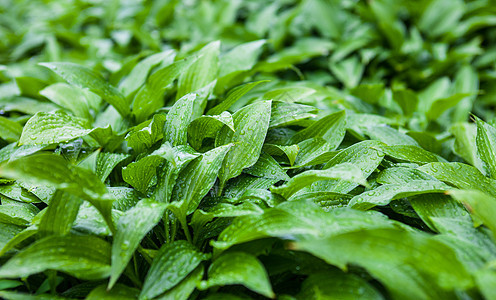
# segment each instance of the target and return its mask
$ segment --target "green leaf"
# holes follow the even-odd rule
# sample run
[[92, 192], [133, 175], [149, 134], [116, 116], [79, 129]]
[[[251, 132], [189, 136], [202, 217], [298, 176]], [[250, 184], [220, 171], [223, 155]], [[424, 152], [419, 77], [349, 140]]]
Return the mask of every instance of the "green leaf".
[[207, 259], [208, 255], [201, 253], [192, 245], [185, 241], [175, 241], [175, 242], [163, 245], [155, 257], [149, 270], [146, 276], [140, 298], [151, 299], [167, 291], [169, 291], [177, 285], [191, 273], [195, 270], [202, 261]]
[[100, 152], [97, 159], [96, 172], [97, 176], [101, 179], [102, 182], [106, 182], [105, 181], [115, 167], [120, 163], [129, 157], [129, 155], [125, 154], [116, 153]]
[[446, 294], [442, 290], [449, 290], [469, 288], [473, 285], [471, 276], [460, 262], [452, 249], [423, 233], [391, 228], [387, 229], [371, 229], [345, 233], [324, 238], [314, 238], [298, 242], [292, 247], [300, 250], [307, 251], [333, 265], [345, 269], [349, 263], [363, 267], [386, 287], [393, 297], [406, 298], [427, 298]]
[[192, 120], [192, 117], [194, 102], [196, 98], [196, 94], [188, 94], [183, 97], [177, 100], [167, 115], [167, 117], [165, 125], [164, 140], [168, 141], [174, 146], [181, 145], [185, 145], [187, 142], [187, 130], [189, 125]]
[[74, 63], [64, 62], [51, 62], [49, 63], [40, 63], [40, 65], [50, 69], [69, 83], [80, 88], [86, 88], [98, 95], [104, 100], [110, 104], [125, 118], [130, 112], [129, 105], [123, 95], [114, 87], [107, 82], [98, 74], [87, 68]]
[[392, 200], [427, 193], [442, 193], [449, 189], [450, 187], [442, 182], [430, 180], [413, 180], [407, 183], [395, 184], [386, 184], [369, 191], [356, 196], [351, 199], [348, 205], [356, 209], [365, 210], [369, 209], [377, 205], [383, 206], [389, 204]]
[[108, 287], [112, 288], [126, 267], [138, 245], [145, 236], [161, 219], [166, 208], [165, 204], [146, 199], [137, 203], [135, 207], [125, 212], [119, 219], [116, 225], [116, 231], [112, 246], [112, 254], [111, 275]]
[[407, 89], [401, 90], [393, 90], [393, 94], [392, 96], [394, 100], [394, 101], [398, 103], [402, 110], [404, 115], [409, 116], [410, 116], [416, 111], [417, 107], [419, 101], [417, 95], [411, 90]]
[[112, 205], [112, 200], [109, 195], [105, 186], [96, 175], [89, 171], [70, 164], [60, 156], [49, 154], [40, 154], [36, 155], [23, 157], [4, 165], [0, 166], [0, 176], [21, 180], [31, 184], [48, 185], [68, 192], [92, 203], [100, 212], [111, 230], [113, 230], [113, 224], [110, 212]]
[[463, 93], [458, 93], [449, 97], [440, 99], [436, 99], [431, 105], [431, 106], [427, 112], [426, 115], [429, 120], [435, 120], [441, 116], [443, 112], [447, 111], [446, 110], [455, 106], [462, 100], [466, 98], [467, 96], [471, 96], [471, 94]]
[[139, 289], [132, 288], [122, 284], [117, 284], [109, 291], [107, 290], [106, 285], [101, 285], [97, 287], [90, 292], [85, 299], [88, 300], [118, 300], [120, 299], [125, 300], [129, 300], [136, 299], [139, 293]]
[[161, 69], [152, 74], [148, 79], [145, 85], [143, 85], [137, 92], [133, 104], [133, 113], [137, 121], [142, 122], [154, 112], [159, 109], [164, 105], [164, 99], [163, 99], [166, 88], [183, 72], [193, 63], [195, 62], [195, 58], [186, 58]]
[[65, 235], [69, 233], [76, 218], [81, 204], [81, 200], [75, 196], [59, 190], [56, 191], [44, 213], [39, 225], [39, 231], [43, 236], [52, 235]]
[[88, 91], [74, 86], [69, 85], [65, 83], [57, 83], [49, 86], [40, 91], [40, 94], [61, 107], [65, 108], [71, 112], [77, 117], [84, 118], [90, 120], [94, 119], [93, 118], [90, 112], [90, 108], [86, 99], [88, 97], [97, 97], [96, 95], [92, 94]]
[[129, 164], [122, 169], [122, 174], [123, 180], [135, 188], [142, 193], [145, 194], [148, 189], [153, 178], [156, 174], [156, 168], [165, 160], [161, 157], [156, 155], [150, 155], [145, 157], [144, 157], [137, 161]]
[[125, 139], [129, 147], [133, 148], [136, 153], [140, 153], [150, 148], [159, 140], [163, 137], [163, 132], [166, 120], [166, 116], [162, 114], [155, 114], [152, 119], [144, 122], [140, 124], [135, 127], [126, 135]]
[[293, 194], [316, 181], [325, 180], [337, 180], [337, 179], [355, 182], [367, 186], [368, 184], [365, 178], [364, 178], [360, 169], [351, 163], [343, 163], [324, 170], [309, 170], [292, 177], [288, 182], [280, 186], [271, 188], [271, 192], [278, 194], [289, 200]]
[[50, 113], [39, 112], [28, 120], [24, 127], [19, 141], [19, 145], [42, 145], [66, 142], [75, 138], [88, 135], [91, 131], [88, 122], [84, 119], [71, 116], [61, 110], [56, 112]]
[[477, 127], [475, 124], [465, 123], [458, 123], [450, 127], [450, 132], [454, 135], [455, 141], [453, 147], [454, 152], [461, 157], [467, 162], [478, 169], [480, 171], [484, 173], [486, 172], [483, 166], [483, 162], [479, 156], [476, 141], [477, 131]]
[[444, 162], [444, 159], [424, 149], [417, 146], [407, 145], [394, 145], [390, 146], [382, 145], [378, 145], [373, 148], [380, 151], [389, 156], [399, 160], [413, 162], [413, 163], [424, 164], [434, 162]]
[[208, 115], [202, 116], [194, 120], [189, 124], [188, 129], [188, 140], [193, 148], [200, 149], [202, 143], [205, 138], [214, 138], [220, 129], [225, 125], [233, 131], [235, 131], [234, 126], [232, 115], [226, 111], [218, 115]]
[[279, 127], [288, 126], [311, 117], [316, 117], [315, 113], [318, 112], [316, 108], [312, 106], [293, 103], [289, 103], [277, 101], [273, 101], [272, 106], [272, 111], [269, 126], [270, 129]]
[[17, 254], [5, 263], [0, 269], [0, 278], [11, 278], [26, 277], [30, 275], [42, 272], [49, 269], [64, 272], [81, 279], [89, 280], [102, 279], [108, 277], [110, 273], [110, 245], [106, 242], [94, 236], [50, 236], [37, 241]]
[[262, 101], [244, 107], [233, 114], [234, 126], [236, 130], [235, 132], [224, 126], [218, 133], [215, 143], [218, 146], [225, 145], [229, 143], [234, 143], [234, 145], [226, 156], [220, 170], [219, 175], [221, 190], [228, 180], [239, 175], [243, 169], [247, 168], [255, 164], [259, 157], [268, 128], [269, 124], [271, 108], [271, 101]]
[[266, 80], [260, 80], [262, 81], [251, 82], [243, 84], [230, 90], [227, 95], [225, 99], [217, 105], [209, 110], [208, 109], [207, 115], [217, 115], [227, 110], [243, 96], [255, 87], [261, 83], [269, 82]]
[[273, 291], [265, 268], [257, 258], [247, 253], [241, 252], [229, 252], [217, 258], [209, 268], [208, 273], [208, 280], [201, 282], [200, 287], [202, 289], [207, 289], [211, 287], [227, 285], [240, 284], [257, 293], [270, 298], [276, 297]]
[[4, 117], [0, 116], [0, 138], [8, 142], [16, 142], [20, 137], [23, 129], [21, 125], [16, 122]]
[[437, 178], [437, 179], [461, 189], [476, 189], [492, 196], [496, 196], [496, 182], [493, 180], [484, 176], [474, 167], [460, 163], [429, 163], [418, 168], [418, 169]]
[[197, 53], [198, 59], [183, 72], [180, 74], [176, 99], [178, 99], [189, 93], [192, 93], [204, 87], [217, 78], [219, 67], [219, 63], [220, 41], [213, 41], [205, 46], [199, 51]]
[[328, 143], [332, 146], [330, 150], [336, 149], [344, 138], [345, 132], [346, 115], [344, 110], [336, 113], [331, 114], [324, 117], [303, 130], [300, 131], [291, 138], [289, 144], [295, 144], [308, 139], [316, 137], [320, 137], [324, 139]]
[[224, 159], [224, 158], [233, 145], [229, 144], [227, 145], [218, 147], [199, 156], [193, 160], [180, 172], [172, 193], [172, 201], [179, 201], [183, 211], [186, 214], [191, 214], [198, 206], [200, 202], [213, 186], [217, 178], [217, 175]]
[[[146, 81], [149, 74], [153, 68], [160, 64], [164, 64], [167, 65], [172, 63], [176, 55], [175, 50], [167, 50], [162, 52], [151, 55], [147, 57], [135, 65], [134, 67], [119, 85], [119, 87], [123, 94], [127, 96], [138, 90]], [[167, 84], [163, 85], [166, 86]]]
[[272, 178], [282, 180], [288, 180], [289, 176], [287, 175], [285, 170], [279, 165], [275, 159], [271, 156], [267, 154], [262, 151], [260, 156], [257, 162], [251, 167], [244, 170], [245, 173], [255, 176], [267, 178]]
[[265, 143], [263, 146], [263, 151], [270, 155], [277, 156], [286, 156], [290, 165], [293, 166], [300, 150], [299, 145], [284, 146]]
[[312, 274], [303, 282], [301, 290], [298, 295], [298, 299], [341, 299], [345, 300], [362, 299], [385, 299], [375, 288], [370, 285], [363, 279], [353, 274], [340, 272], [335, 270], [330, 270]]
[[176, 286], [156, 299], [163, 299], [161, 300], [170, 299], [187, 300], [196, 288], [200, 283], [203, 277], [204, 273], [204, 269], [203, 265], [200, 265]]
[[476, 118], [477, 128], [476, 140], [477, 150], [478, 155], [479, 154], [480, 158], [488, 169], [490, 174], [493, 179], [496, 178], [496, 129], [478, 118]]

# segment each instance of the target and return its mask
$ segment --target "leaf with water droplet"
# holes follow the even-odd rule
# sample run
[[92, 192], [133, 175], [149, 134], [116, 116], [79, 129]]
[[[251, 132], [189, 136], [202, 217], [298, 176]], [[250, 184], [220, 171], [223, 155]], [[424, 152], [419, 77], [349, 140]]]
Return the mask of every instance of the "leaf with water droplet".
[[136, 206], [125, 212], [119, 219], [116, 225], [116, 231], [113, 242], [112, 249], [111, 278], [109, 282], [109, 289], [114, 285], [127, 265], [136, 249], [141, 241], [145, 236], [161, 219], [166, 208], [166, 204], [153, 201], [148, 199], [144, 199], [137, 203]]
[[235, 132], [224, 126], [219, 132], [216, 138], [215, 145], [219, 146], [231, 143], [235, 144], [226, 156], [220, 170], [219, 175], [221, 190], [228, 180], [239, 175], [243, 169], [247, 168], [255, 164], [259, 157], [268, 128], [269, 124], [271, 108], [271, 101], [260, 101], [244, 107], [233, 114], [234, 126], [236, 130]]
[[51, 62], [47, 63], [40, 63], [40, 65], [50, 69], [65, 80], [72, 85], [82, 88], [86, 88], [98, 95], [105, 101], [112, 105], [123, 117], [126, 117], [130, 111], [129, 104], [122, 94], [113, 86], [103, 79], [100, 75], [89, 69], [78, 64], [66, 62]]
[[151, 299], [173, 288], [195, 270], [202, 261], [208, 259], [209, 255], [199, 252], [193, 245], [186, 241], [176, 241], [172, 243], [163, 245], [155, 257], [147, 274], [144, 281], [143, 288], [140, 295], [141, 298]]
[[270, 298], [274, 298], [275, 295], [272, 289], [268, 275], [263, 265], [256, 257], [244, 252], [230, 252], [222, 255], [215, 260], [209, 268], [208, 273], [208, 279], [200, 283], [199, 287], [204, 290], [216, 286], [222, 286], [227, 285], [240, 284], [257, 293]]
[[52, 236], [41, 239], [33, 243], [6, 262], [0, 269], [0, 278], [13, 278], [26, 277], [49, 269], [64, 272], [81, 279], [90, 280], [102, 279], [108, 277], [110, 273], [110, 244], [99, 238], [92, 236], [81, 236], [70, 235], [66, 236]]
[[184, 145], [187, 143], [187, 130], [192, 118], [193, 108], [194, 102], [196, 98], [196, 94], [188, 94], [180, 98], [176, 102], [168, 113], [166, 118], [167, 118], [165, 126], [164, 140], [169, 142], [173, 145], [171, 146]]
[[214, 138], [218, 132], [223, 126], [227, 126], [229, 128], [233, 131], [235, 131], [234, 126], [232, 115], [226, 111], [218, 115], [208, 115], [202, 116], [194, 120], [189, 124], [188, 129], [188, 140], [193, 148], [200, 149], [202, 142], [205, 138]]

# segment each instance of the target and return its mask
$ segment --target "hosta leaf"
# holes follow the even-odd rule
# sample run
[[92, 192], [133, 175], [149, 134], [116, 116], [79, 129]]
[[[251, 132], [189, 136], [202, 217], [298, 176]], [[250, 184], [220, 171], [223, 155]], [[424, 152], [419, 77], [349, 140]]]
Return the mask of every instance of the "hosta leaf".
[[442, 182], [429, 180], [413, 180], [407, 183], [397, 184], [386, 184], [369, 191], [356, 196], [351, 199], [348, 205], [356, 209], [366, 210], [378, 205], [388, 205], [392, 200], [427, 193], [442, 193], [449, 189], [450, 187]]
[[115, 200], [113, 203], [113, 208], [121, 211], [125, 211], [135, 206], [135, 204], [139, 201], [139, 197], [138, 192], [131, 188], [121, 187], [108, 187], [109, 192]]
[[160, 220], [166, 208], [165, 204], [145, 199], [141, 201], [133, 208], [125, 212], [119, 219], [116, 225], [116, 231], [112, 246], [112, 253], [111, 276], [109, 283], [110, 288], [114, 285], [127, 265], [138, 245], [145, 236]]
[[455, 141], [453, 147], [454, 152], [461, 157], [467, 162], [478, 169], [480, 171], [484, 173], [486, 172], [483, 166], [483, 162], [479, 156], [476, 141], [477, 131], [477, 127], [475, 124], [465, 123], [457, 123], [450, 128], [450, 132], [454, 135]]
[[289, 87], [271, 90], [267, 92], [263, 96], [264, 99], [270, 99], [274, 100], [274, 103], [281, 102], [288, 104], [292, 104], [295, 102], [305, 102], [309, 96], [315, 93], [315, 89], [302, 86], [296, 86], [292, 87]]
[[188, 140], [193, 148], [198, 149], [202, 146], [202, 141], [206, 138], [214, 138], [219, 130], [225, 125], [232, 130], [235, 131], [234, 126], [232, 115], [226, 111], [218, 115], [208, 115], [202, 116], [194, 120], [189, 124], [188, 131]]
[[476, 216], [480, 218], [483, 222], [493, 233], [493, 237], [496, 238], [496, 223], [493, 216], [496, 211], [496, 198], [492, 197], [481, 192], [476, 190], [454, 190], [449, 192], [450, 195], [457, 200], [464, 203], [469, 211]]
[[298, 191], [314, 182], [322, 180], [337, 180], [337, 179], [355, 182], [364, 185], [368, 185], [366, 179], [364, 178], [360, 169], [351, 163], [346, 163], [337, 165], [325, 170], [312, 170], [306, 171], [295, 176], [283, 185], [271, 188], [271, 192], [279, 194], [285, 198], [288, 199]]
[[168, 141], [174, 146], [181, 145], [185, 145], [187, 142], [187, 130], [190, 123], [192, 119], [193, 108], [194, 102], [196, 98], [196, 94], [188, 94], [177, 100], [167, 115], [167, 119], [165, 125], [164, 140]]
[[290, 178], [273, 157], [263, 152], [262, 152], [257, 162], [253, 166], [249, 168], [244, 170], [245, 173], [255, 176], [268, 178], [272, 178], [282, 180], [286, 180]]
[[179, 77], [177, 96], [177, 98], [183, 97], [185, 95], [196, 91], [204, 87], [211, 82], [216, 79], [219, 68], [219, 63], [220, 41], [215, 41], [204, 46], [201, 50], [197, 52], [198, 59], [185, 70]]
[[226, 155], [233, 145], [227, 145], [218, 147], [203, 154], [193, 160], [180, 172], [172, 193], [172, 201], [180, 201], [184, 213], [189, 214], [193, 212], [198, 206], [203, 197], [205, 196], [215, 183], [219, 170]]
[[50, 236], [35, 242], [25, 249], [20, 252], [9, 260], [0, 269], [0, 278], [11, 278], [26, 277], [30, 275], [42, 272], [48, 269], [62, 271], [78, 278], [89, 280], [93, 280], [106, 278], [110, 273], [110, 245], [105, 241], [93, 236]]
[[241, 252], [229, 252], [218, 257], [209, 268], [208, 273], [208, 281], [203, 281], [200, 285], [200, 289], [206, 289], [210, 287], [237, 284], [243, 285], [249, 289], [262, 295], [271, 298], [275, 296], [273, 291], [266, 271], [264, 267], [257, 258], [247, 253]]
[[230, 90], [224, 100], [216, 106], [207, 111], [207, 115], [218, 115], [227, 110], [243, 96], [255, 87], [261, 83], [269, 82], [266, 79], [261, 81], [251, 82], [243, 84]]
[[244, 168], [247, 168], [256, 163], [260, 154], [269, 124], [271, 108], [271, 101], [262, 101], [244, 107], [233, 114], [234, 126], [236, 130], [235, 132], [224, 126], [218, 133], [215, 142], [216, 146], [224, 145], [230, 143], [235, 144], [226, 156], [218, 176], [219, 176], [221, 189], [229, 179], [238, 176]]
[[98, 95], [104, 100], [110, 104], [124, 117], [130, 113], [129, 104], [124, 97], [118, 90], [103, 79], [100, 75], [85, 67], [73, 63], [65, 62], [51, 62], [49, 63], [41, 63], [41, 65], [50, 69], [69, 83], [80, 88], [86, 88]]
[[277, 156], [286, 156], [290, 165], [293, 166], [300, 149], [298, 145], [285, 146], [270, 144], [265, 143], [263, 147], [263, 151], [270, 155]]
[[203, 277], [204, 273], [204, 269], [203, 265], [200, 265], [176, 286], [156, 299], [166, 300], [164, 299], [170, 299], [187, 300], [191, 294], [199, 284]]
[[274, 184], [281, 180], [272, 178], [261, 178], [248, 175], [243, 175], [243, 174], [229, 181], [223, 194], [224, 196], [229, 197], [233, 197], [233, 198], [241, 196], [246, 190], [255, 189], [267, 189]]
[[153, 260], [153, 261], [149, 271], [145, 279], [142, 291], [141, 290], [140, 298], [150, 299], [170, 290], [188, 276], [192, 272], [193, 272], [202, 261], [208, 258], [208, 255], [199, 252], [193, 245], [185, 241], [177, 241], [172, 243], [163, 245]]
[[493, 269], [482, 269], [476, 273], [476, 280], [480, 290], [483, 295], [486, 299], [492, 299], [496, 296], [496, 292], [493, 287], [496, 283], [496, 271]]
[[496, 182], [493, 180], [484, 176], [474, 167], [460, 163], [429, 163], [418, 168], [420, 170], [435, 177], [437, 179], [461, 189], [476, 189], [493, 196], [496, 196]]
[[316, 137], [322, 137], [325, 141], [331, 145], [331, 150], [337, 148], [343, 139], [345, 134], [346, 115], [344, 110], [339, 112], [331, 114], [317, 121], [305, 129], [300, 131], [291, 138], [289, 144], [293, 144], [298, 143], [304, 140]]
[[97, 97], [99, 96], [89, 94], [91, 93], [80, 88], [63, 83], [57, 83], [47, 87], [40, 91], [40, 94], [62, 107], [65, 108], [71, 112], [77, 117], [84, 118], [92, 121], [92, 118], [86, 97]]
[[[442, 294], [442, 289], [452, 290], [472, 286], [472, 280], [464, 266], [460, 263], [452, 249], [424, 234], [390, 228], [391, 229], [371, 229], [340, 234], [323, 239], [315, 238], [297, 242], [294, 247], [300, 250], [307, 251], [329, 263], [345, 269], [348, 264], [354, 264], [363, 267], [375, 278], [381, 281], [395, 298], [402, 296], [409, 299], [418, 297], [422, 298]], [[363, 252], [364, 246], [368, 250]]]
[[277, 101], [274, 101], [272, 105], [272, 110], [269, 128], [274, 128], [291, 125], [305, 119], [316, 116], [317, 109], [312, 106], [293, 103], [289, 103]]
[[[321, 137], [317, 137], [304, 140], [296, 145], [299, 149], [295, 160], [293, 168], [324, 163], [330, 159], [329, 157], [325, 157], [334, 147]], [[324, 161], [321, 161], [320, 157], [324, 157]]]
[[92, 290], [85, 299], [88, 300], [118, 300], [120, 299], [125, 300], [129, 300], [136, 299], [139, 293], [139, 290], [127, 286], [125, 285], [117, 284], [108, 292], [106, 285], [101, 285]]
[[27, 203], [23, 203], [6, 199], [2, 199], [2, 205], [0, 205], [0, 222], [10, 224], [21, 226], [26, 226], [30, 224], [36, 215], [39, 211], [37, 207], [31, 204]]
[[23, 228], [23, 227], [18, 226], [11, 224], [0, 223], [0, 250], [3, 250], [0, 252], [0, 256], [4, 253], [3, 249], [8, 242], [14, 238], [18, 233], [22, 232]]
[[72, 227], [72, 225], [77, 216], [81, 202], [79, 198], [75, 196], [59, 190], [60, 191], [56, 191], [50, 202], [50, 205], [47, 207], [39, 225], [39, 232], [43, 235], [65, 235], [69, 233]]
[[117, 153], [100, 152], [97, 159], [96, 172], [97, 176], [104, 182], [110, 174], [115, 167], [124, 160], [128, 158], [130, 155]]
[[149, 186], [152, 179], [156, 174], [155, 169], [162, 163], [164, 159], [159, 156], [155, 155], [149, 155], [135, 162], [129, 164], [122, 169], [122, 176], [124, 181], [128, 183], [139, 191], [145, 194]]
[[390, 127], [386, 126], [372, 126], [364, 130], [369, 137], [373, 140], [377, 140], [382, 142], [390, 146], [395, 145], [406, 145], [419, 146], [417, 142], [412, 138]]
[[[119, 85], [119, 87], [124, 95], [128, 96], [140, 88], [140, 86], [144, 84], [151, 70], [155, 67], [160, 64], [168, 64], [172, 63], [174, 59], [176, 54], [174, 50], [167, 50], [162, 52], [149, 56], [138, 63], [134, 67]], [[163, 85], [166, 86], [167, 84]]]
[[476, 142], [477, 148], [477, 153], [479, 154], [480, 158], [488, 169], [490, 174], [492, 178], [496, 178], [496, 129], [478, 118], [476, 118], [477, 126]]
[[4, 117], [0, 116], [0, 138], [8, 142], [16, 142], [20, 137], [23, 129], [21, 125], [14, 121]]
[[433, 162], [446, 161], [440, 157], [417, 146], [407, 145], [393, 145], [391, 146], [374, 146], [374, 149], [384, 152], [387, 155], [399, 160], [409, 161], [410, 162], [422, 164]]
[[417, 105], [419, 101], [417, 95], [411, 90], [405, 89], [401, 89], [403, 90], [394, 90], [393, 93], [393, 97], [394, 101], [398, 103], [402, 110], [405, 115], [410, 116], [416, 109]]
[[140, 153], [151, 147], [155, 143], [163, 137], [163, 133], [164, 127], [166, 120], [166, 116], [162, 114], [155, 114], [152, 119], [144, 122], [140, 124], [135, 127], [126, 135], [125, 139], [129, 147], [133, 148], [136, 153]]
[[153, 73], [148, 79], [145, 85], [144, 85], [138, 90], [133, 103], [133, 113], [138, 122], [143, 122], [149, 116], [164, 105], [164, 100], [163, 98], [165, 90], [179, 75], [195, 61], [194, 58], [188, 58], [176, 62]]
[[361, 278], [355, 275], [332, 270], [333, 271], [325, 271], [313, 274], [312, 274], [303, 282], [301, 291], [298, 295], [297, 299], [336, 299], [351, 300], [359, 298], [366, 299], [384, 299], [384, 297], [373, 287]]
[[25, 189], [21, 187], [18, 183], [12, 183], [14, 184], [0, 185], [0, 194], [5, 196], [11, 199], [27, 203], [35, 203], [40, 202], [40, 199], [39, 199], [33, 194], [29, 192]]
[[61, 110], [56, 112], [50, 113], [39, 112], [31, 118], [30, 118], [24, 127], [19, 142], [20, 145], [39, 145], [52, 144], [67, 141], [79, 137], [87, 135], [91, 132], [89, 125], [86, 120], [69, 115]]
[[0, 167], [0, 176], [22, 180], [32, 184], [49, 185], [66, 191], [81, 198], [90, 202], [100, 211], [111, 230], [113, 230], [113, 224], [110, 213], [112, 205], [112, 200], [109, 196], [105, 186], [96, 175], [87, 170], [75, 166], [70, 164], [61, 157], [53, 154], [39, 154], [31, 156], [20, 158]]

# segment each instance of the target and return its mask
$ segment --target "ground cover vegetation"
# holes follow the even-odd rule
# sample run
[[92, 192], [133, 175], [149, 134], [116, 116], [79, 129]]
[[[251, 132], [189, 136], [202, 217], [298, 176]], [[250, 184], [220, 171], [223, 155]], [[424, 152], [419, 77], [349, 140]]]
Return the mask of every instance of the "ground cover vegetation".
[[12, 299], [496, 299], [496, 2], [487, 0], [368, 0], [216, 0], [152, 0], [1, 1], [0, 10], [0, 298]]

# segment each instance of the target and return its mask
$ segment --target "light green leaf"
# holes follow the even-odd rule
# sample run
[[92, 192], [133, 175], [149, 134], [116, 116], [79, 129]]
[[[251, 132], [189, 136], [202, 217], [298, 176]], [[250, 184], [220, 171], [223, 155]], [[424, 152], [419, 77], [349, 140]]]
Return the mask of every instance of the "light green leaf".
[[264, 267], [257, 258], [247, 253], [241, 252], [229, 252], [218, 257], [209, 268], [208, 273], [208, 280], [201, 282], [200, 287], [202, 289], [207, 289], [211, 287], [237, 284], [241, 284], [249, 289], [262, 295], [271, 298], [276, 297], [272, 289], [268, 275]]
[[280, 195], [287, 199], [291, 199], [289, 198], [298, 191], [314, 182], [322, 180], [344, 180], [358, 183], [367, 186], [368, 184], [365, 177], [364, 178], [360, 169], [351, 163], [343, 163], [324, 170], [312, 170], [306, 171], [295, 176], [283, 185], [271, 188], [272, 192]]
[[291, 138], [289, 144], [295, 144], [308, 139], [312, 138], [319, 137], [323, 138], [326, 142], [330, 144], [331, 148], [328, 150], [333, 150], [337, 148], [343, 139], [345, 134], [346, 115], [344, 110], [328, 115], [314, 123], [308, 127], [300, 131]]
[[217, 78], [219, 67], [219, 63], [220, 41], [213, 41], [205, 46], [199, 51], [197, 52], [198, 58], [193, 64], [188, 67], [188, 69], [181, 73], [179, 78], [177, 94], [176, 98], [178, 99], [189, 93], [192, 93], [204, 87]]
[[44, 213], [39, 225], [39, 232], [42, 236], [53, 235], [65, 235], [69, 233], [76, 218], [82, 201], [77, 197], [68, 193], [59, 190], [56, 191]]
[[50, 236], [37, 241], [13, 257], [0, 268], [0, 278], [11, 278], [26, 277], [50, 269], [64, 272], [81, 279], [89, 280], [102, 279], [108, 277], [110, 273], [110, 245], [105, 241], [93, 236]]
[[203, 154], [193, 160], [180, 172], [172, 193], [172, 201], [180, 201], [181, 203], [182, 211], [186, 214], [190, 214], [196, 209], [203, 198], [213, 186], [217, 178], [217, 175], [224, 159], [224, 158], [233, 145], [229, 144], [227, 145], [218, 147]]
[[492, 178], [496, 178], [496, 128], [493, 127], [476, 117], [475, 116], [477, 124], [477, 131], [476, 138], [477, 152], [487, 168]]
[[134, 252], [144, 237], [161, 219], [166, 208], [165, 203], [160, 203], [146, 199], [136, 203], [136, 206], [125, 212], [119, 219], [116, 225], [116, 231], [112, 246], [112, 254], [111, 275], [108, 287], [112, 288], [129, 262]]
[[404, 115], [409, 116], [410, 116], [416, 111], [417, 107], [419, 101], [417, 96], [416, 93], [411, 90], [407, 89], [403, 89], [399, 90], [393, 90], [393, 94], [392, 96], [394, 100], [394, 101], [398, 103], [402, 110]]
[[156, 155], [151, 155], [144, 157], [137, 161], [129, 164], [122, 168], [122, 174], [123, 180], [135, 188], [142, 193], [145, 194], [148, 189], [151, 182], [153, 178], [156, 174], [156, 168], [165, 160], [161, 157]]
[[115, 167], [120, 163], [129, 157], [129, 155], [125, 154], [116, 153], [100, 152], [97, 159], [96, 172], [97, 176], [101, 179], [102, 182], [106, 182], [105, 181]]
[[123, 117], [126, 117], [130, 111], [129, 104], [120, 92], [106, 81], [98, 74], [87, 68], [77, 64], [66, 62], [52, 62], [48, 63], [40, 63], [40, 65], [50, 69], [69, 83], [80, 88], [86, 88], [98, 95], [105, 101], [112, 105]]
[[203, 265], [200, 265], [176, 286], [156, 299], [167, 300], [171, 299], [178, 300], [187, 300], [201, 281], [203, 277], [204, 273], [204, 269]]
[[61, 110], [56, 112], [50, 113], [39, 112], [28, 120], [24, 127], [19, 141], [19, 145], [43, 145], [64, 142], [79, 137], [87, 135], [91, 132], [88, 122], [84, 119], [71, 116]]
[[319, 110], [312, 106], [293, 103], [289, 103], [277, 101], [273, 101], [272, 105], [272, 109], [270, 122], [269, 127], [270, 129], [279, 127], [288, 126], [311, 117], [316, 117], [315, 113]]
[[134, 67], [119, 85], [120, 89], [125, 96], [127, 96], [131, 94], [140, 88], [145, 82], [149, 74], [153, 68], [160, 64], [167, 65], [172, 63], [176, 55], [175, 50], [167, 50], [162, 52], [151, 55], [147, 57], [135, 65]]
[[259, 157], [268, 128], [269, 124], [271, 108], [271, 101], [262, 101], [244, 107], [233, 114], [234, 126], [236, 130], [235, 132], [224, 126], [219, 132], [216, 138], [215, 145], [219, 146], [231, 143], [235, 144], [226, 156], [219, 173], [221, 191], [228, 180], [239, 175], [243, 169], [247, 168], [255, 164]]
[[356, 209], [365, 210], [369, 209], [377, 205], [383, 206], [389, 204], [392, 200], [427, 193], [442, 193], [451, 188], [442, 182], [429, 180], [413, 180], [407, 183], [397, 184], [388, 184], [380, 186], [372, 190], [353, 197], [350, 201], [348, 205]]
[[269, 155], [261, 151], [261, 154], [257, 162], [251, 167], [244, 170], [245, 173], [255, 176], [267, 178], [272, 178], [282, 180], [288, 180], [289, 178], [284, 169], [278, 164], [276, 160]]
[[207, 115], [217, 115], [227, 110], [243, 96], [255, 87], [261, 83], [269, 82], [266, 80], [260, 80], [262, 81], [251, 82], [243, 84], [230, 90], [227, 95], [225, 99], [217, 105], [209, 110], [208, 109]]
[[198, 118], [194, 120], [189, 124], [188, 129], [188, 140], [193, 148], [198, 149], [202, 146], [202, 141], [206, 138], [214, 138], [220, 129], [225, 125], [233, 131], [235, 131], [234, 126], [232, 115], [229, 112], [225, 111], [218, 115], [205, 115]]
[[99, 97], [86, 90], [73, 86], [69, 85], [65, 83], [56, 83], [47, 87], [40, 91], [40, 94], [56, 104], [70, 111], [77, 117], [84, 118], [89, 120], [93, 120], [86, 98], [89, 97]]
[[21, 136], [21, 135], [23, 128], [20, 124], [16, 122], [5, 117], [0, 116], [0, 138], [8, 142], [16, 142]]
[[345, 233], [324, 238], [314, 238], [298, 242], [292, 247], [300, 250], [307, 251], [329, 263], [344, 269], [350, 264], [358, 265], [366, 269], [371, 275], [382, 283], [395, 298], [414, 299], [424, 299], [445, 295], [447, 294], [442, 290], [449, 290], [469, 288], [473, 285], [471, 277], [452, 249], [430, 237], [429, 235], [417, 232], [400, 230], [395, 228], [387, 229], [371, 229]]
[[60, 156], [49, 154], [39, 154], [20, 158], [0, 167], [0, 176], [24, 181], [31, 184], [46, 185], [67, 191], [72, 194], [90, 202], [99, 210], [111, 230], [113, 230], [113, 224], [110, 212], [112, 205], [112, 199], [108, 193], [105, 186], [96, 175], [89, 171], [70, 164]]
[[165, 90], [179, 75], [193, 63], [195, 62], [195, 58], [186, 58], [161, 69], [152, 74], [147, 80], [146, 84], [141, 87], [136, 94], [133, 104], [133, 113], [138, 123], [139, 122], [143, 122], [155, 111], [164, 106], [164, 100], [163, 98]]
[[169, 291], [177, 285], [191, 273], [195, 270], [202, 261], [207, 259], [208, 255], [201, 253], [191, 244], [185, 241], [176, 241], [172, 243], [163, 245], [155, 257], [149, 270], [146, 276], [140, 298], [151, 299], [167, 291]]
[[192, 118], [194, 102], [196, 98], [196, 94], [188, 94], [183, 97], [177, 100], [176, 102], [168, 113], [165, 125], [164, 140], [169, 142], [173, 145], [171, 146], [184, 145], [187, 143], [187, 130]]
[[429, 163], [418, 168], [418, 169], [437, 178], [437, 179], [461, 189], [476, 189], [489, 195], [496, 196], [496, 181], [493, 180], [484, 176], [474, 167], [460, 163]]
[[383, 145], [379, 145], [372, 147], [375, 149], [382, 152], [387, 155], [399, 160], [407, 161], [415, 163], [424, 164], [432, 162], [444, 162], [445, 160], [441, 157], [426, 150], [417, 146], [407, 145], [393, 145], [389, 146]]
[[284, 146], [272, 144], [265, 143], [263, 147], [263, 151], [270, 155], [277, 156], [286, 156], [291, 167], [292, 166], [293, 166], [300, 149], [298, 145]]

